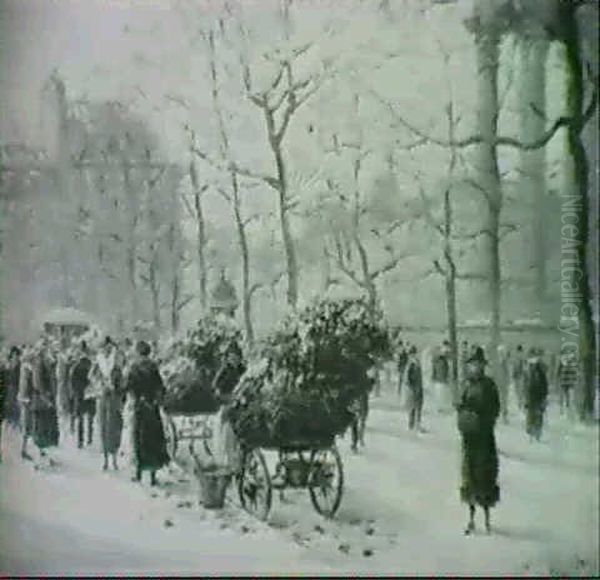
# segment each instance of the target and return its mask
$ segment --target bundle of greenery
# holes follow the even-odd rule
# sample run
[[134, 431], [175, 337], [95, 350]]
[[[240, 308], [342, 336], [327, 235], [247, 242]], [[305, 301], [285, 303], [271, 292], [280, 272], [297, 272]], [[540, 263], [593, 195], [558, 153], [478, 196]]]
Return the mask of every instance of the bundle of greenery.
[[259, 350], [259, 355], [242, 377], [235, 390], [227, 412], [234, 431], [241, 440], [250, 446], [279, 447], [301, 443], [331, 442], [334, 437], [347, 429], [353, 418], [351, 407], [356, 400], [371, 389], [373, 382], [369, 375], [377, 361], [389, 353], [389, 337], [380, 312], [374, 312], [364, 299], [321, 299], [287, 317], [278, 329], [266, 339]]
[[[227, 368], [232, 354], [243, 363], [242, 334], [240, 330], [232, 321], [219, 316], [207, 316], [199, 321], [195, 328], [189, 332], [186, 337], [170, 346], [165, 355], [161, 370], [166, 386], [166, 395], [162, 405], [168, 413], [212, 413], [217, 411], [220, 405], [218, 390], [232, 390], [237, 383], [243, 371], [243, 364], [233, 364], [231, 369]], [[217, 375], [224, 378], [228, 385], [218, 384]]]

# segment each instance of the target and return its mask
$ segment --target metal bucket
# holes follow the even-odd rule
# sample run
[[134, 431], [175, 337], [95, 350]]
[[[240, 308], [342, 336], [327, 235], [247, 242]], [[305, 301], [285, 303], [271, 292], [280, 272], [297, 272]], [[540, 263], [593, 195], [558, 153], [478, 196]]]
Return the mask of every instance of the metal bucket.
[[231, 479], [231, 474], [220, 470], [208, 470], [198, 469], [197, 474], [200, 486], [200, 500], [204, 507], [208, 509], [220, 509], [224, 508], [226, 492]]

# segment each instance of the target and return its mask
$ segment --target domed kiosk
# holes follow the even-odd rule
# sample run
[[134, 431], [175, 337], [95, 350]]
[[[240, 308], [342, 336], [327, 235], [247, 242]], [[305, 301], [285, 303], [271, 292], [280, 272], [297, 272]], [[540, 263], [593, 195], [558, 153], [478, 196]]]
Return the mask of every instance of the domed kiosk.
[[227, 278], [224, 270], [222, 270], [220, 278], [218, 282], [215, 286], [212, 292], [210, 309], [212, 314], [224, 314], [229, 317], [233, 318], [237, 309], [239, 304], [234, 286], [232, 284]]

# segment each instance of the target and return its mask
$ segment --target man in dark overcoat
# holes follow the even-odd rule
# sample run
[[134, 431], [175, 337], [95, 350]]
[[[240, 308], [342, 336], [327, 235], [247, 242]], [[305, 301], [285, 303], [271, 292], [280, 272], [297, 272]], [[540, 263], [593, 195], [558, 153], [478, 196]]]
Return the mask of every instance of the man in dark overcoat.
[[408, 404], [409, 430], [420, 430], [421, 426], [421, 417], [424, 397], [422, 371], [420, 362], [417, 356], [417, 348], [413, 344], [409, 351], [409, 356], [406, 373], [407, 399]]
[[541, 358], [541, 353], [539, 349], [533, 348], [530, 351], [524, 376], [524, 404], [526, 412], [526, 431], [531, 440], [540, 440], [543, 428], [544, 416], [547, 404], [548, 392], [548, 383], [545, 365]]
[[462, 478], [460, 490], [461, 500], [469, 505], [469, 520], [465, 533], [470, 535], [475, 529], [474, 517], [477, 504], [484, 509], [486, 531], [490, 531], [490, 510], [499, 500], [499, 487], [497, 483], [498, 471], [498, 459], [494, 431], [500, 411], [500, 403], [498, 390], [493, 380], [485, 374], [486, 359], [482, 347], [477, 347], [472, 355], [467, 361], [466, 368], [467, 376], [462, 386], [457, 406], [458, 416], [458, 427], [461, 434], [462, 452]]
[[[78, 447], [82, 448], [85, 442], [88, 446], [92, 444], [93, 438], [93, 429], [96, 410], [96, 400], [91, 392], [90, 377], [90, 371], [92, 367], [91, 356], [86, 342], [82, 340], [76, 360], [70, 370], [70, 389], [72, 396], [74, 414], [76, 422]], [[85, 425], [87, 425], [87, 437], [84, 438]]]

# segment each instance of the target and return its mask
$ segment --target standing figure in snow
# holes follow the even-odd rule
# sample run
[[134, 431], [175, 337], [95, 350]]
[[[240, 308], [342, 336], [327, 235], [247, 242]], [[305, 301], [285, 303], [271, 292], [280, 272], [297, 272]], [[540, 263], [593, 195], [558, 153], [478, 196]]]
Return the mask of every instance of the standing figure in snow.
[[69, 382], [69, 372], [72, 362], [70, 359], [70, 353], [68, 349], [68, 342], [66, 337], [61, 337], [60, 349], [56, 357], [56, 383], [57, 387], [56, 404], [61, 430], [64, 433], [67, 427], [71, 426], [69, 421], [71, 414], [69, 397], [70, 393]]
[[466, 368], [467, 376], [463, 384], [457, 407], [458, 415], [458, 427], [461, 434], [462, 452], [461, 486], [460, 490], [461, 500], [469, 505], [469, 519], [465, 534], [471, 534], [475, 529], [475, 511], [477, 504], [484, 509], [486, 531], [490, 533], [490, 510], [499, 500], [499, 488], [497, 483], [498, 471], [498, 459], [494, 432], [495, 426], [500, 410], [500, 402], [497, 388], [493, 380], [484, 374], [487, 362], [482, 348], [478, 347], [467, 361]]
[[421, 416], [422, 412], [424, 395], [423, 388], [422, 372], [420, 362], [417, 355], [417, 349], [414, 345], [410, 347], [406, 373], [407, 398], [408, 408], [409, 430], [420, 430], [421, 426]]
[[408, 352], [402, 340], [399, 340], [397, 351], [397, 360], [398, 382], [398, 396], [401, 397], [405, 371], [408, 360]]
[[129, 371], [126, 388], [134, 396], [134, 444], [136, 471], [134, 481], [141, 481], [142, 471], [149, 470], [151, 477], [151, 485], [156, 485], [156, 471], [169, 462], [169, 457], [167, 453], [165, 435], [159, 408], [160, 403], [164, 395], [165, 389], [158, 367], [150, 358], [151, 349], [148, 343], [140, 340], [135, 347], [139, 358], [132, 365]]
[[449, 362], [448, 358], [449, 348], [447, 341], [444, 341], [442, 347], [435, 349], [432, 364], [432, 382], [433, 388], [437, 402], [437, 406], [439, 413], [447, 410], [449, 403]]
[[12, 346], [9, 352], [5, 370], [5, 398], [3, 408], [3, 415], [6, 422], [14, 429], [18, 429], [19, 423], [19, 410], [18, 395], [20, 378], [21, 362], [21, 350], [16, 346]]
[[75, 356], [75, 360], [70, 370], [70, 386], [73, 408], [73, 414], [76, 419], [76, 424], [78, 448], [82, 448], [84, 444], [84, 423], [87, 423], [87, 437], [85, 440], [88, 446], [92, 444], [93, 440], [93, 432], [94, 420], [96, 412], [96, 401], [91, 392], [89, 375], [92, 367], [89, 349], [86, 342], [82, 341], [79, 347], [79, 351]]
[[544, 415], [547, 403], [548, 391], [548, 384], [545, 366], [541, 358], [542, 354], [540, 350], [532, 347], [530, 350], [524, 377], [524, 404], [526, 412], [526, 431], [531, 440], [540, 440], [542, 434]]
[[[125, 390], [123, 400], [123, 428], [121, 450], [120, 454], [125, 457], [126, 461], [131, 465], [134, 465], [134, 405], [133, 394]], [[135, 346], [129, 338], [125, 338], [122, 345], [124, 362], [123, 373], [123, 384], [127, 385], [127, 379], [131, 366], [135, 359]]]
[[18, 401], [20, 406], [19, 421], [22, 438], [21, 449], [21, 455], [22, 459], [30, 460], [31, 458], [27, 450], [28, 441], [32, 434], [33, 430], [33, 410], [32, 406], [33, 400], [33, 369], [35, 356], [32, 348], [28, 347], [22, 352], [19, 385]]
[[467, 374], [466, 367], [466, 362], [469, 357], [469, 352], [470, 346], [467, 340], [462, 340], [459, 353], [459, 383], [463, 383], [466, 379]]
[[46, 449], [59, 445], [59, 434], [58, 417], [56, 408], [55, 367], [49, 352], [47, 343], [43, 341], [38, 344], [33, 364], [33, 395], [32, 399], [33, 421], [33, 435], [34, 441], [42, 456], [46, 455]]
[[569, 353], [562, 356], [558, 365], [557, 376], [559, 401], [561, 414], [567, 413], [568, 415], [571, 411], [571, 392], [577, 379], [578, 369], [577, 369], [575, 357], [573, 353]]
[[232, 473], [238, 473], [241, 466], [241, 451], [239, 442], [232, 428], [227, 416], [227, 405], [231, 399], [231, 395], [240, 378], [246, 369], [242, 353], [237, 345], [233, 343], [226, 353], [219, 369], [213, 378], [212, 389], [220, 402], [220, 409], [211, 422], [213, 436], [211, 449], [216, 462], [219, 466], [228, 470]]
[[515, 355], [512, 359], [511, 364], [511, 381], [517, 402], [519, 410], [523, 410], [524, 406], [524, 380], [525, 362], [524, 353], [522, 345], [518, 345], [516, 349]]
[[508, 422], [508, 402], [510, 378], [510, 360], [508, 351], [504, 345], [499, 345], [498, 348], [498, 385], [497, 383], [499, 393], [502, 419], [506, 425]]
[[112, 461], [113, 469], [118, 469], [117, 456], [121, 441], [122, 427], [122, 368], [120, 363], [116, 346], [111, 338], [107, 336], [91, 370], [91, 379], [97, 383], [96, 390], [99, 394], [98, 401], [98, 412], [100, 425], [102, 448], [104, 459], [103, 470], [107, 470], [109, 455]]

